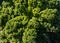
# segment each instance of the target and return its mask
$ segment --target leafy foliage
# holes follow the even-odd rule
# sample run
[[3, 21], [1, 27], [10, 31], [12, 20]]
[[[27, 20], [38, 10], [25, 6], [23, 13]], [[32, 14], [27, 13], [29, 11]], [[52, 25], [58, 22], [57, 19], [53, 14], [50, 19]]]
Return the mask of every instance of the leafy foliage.
[[35, 29], [26, 29], [24, 33], [23, 34], [23, 38], [22, 36], [23, 43], [37, 43], [35, 42], [36, 40], [36, 34], [37, 34]]
[[60, 36], [59, 33], [60, 35], [60, 1], [54, 0], [0, 0], [0, 43], [60, 43], [59, 39], [60, 41], [59, 37], [60, 38], [59, 36]]

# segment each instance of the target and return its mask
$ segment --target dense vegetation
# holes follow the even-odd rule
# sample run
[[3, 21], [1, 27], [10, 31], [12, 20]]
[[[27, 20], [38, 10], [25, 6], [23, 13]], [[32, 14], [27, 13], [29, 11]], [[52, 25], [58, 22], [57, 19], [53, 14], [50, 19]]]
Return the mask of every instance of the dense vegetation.
[[0, 0], [0, 43], [60, 43], [60, 1], [58, 0]]

